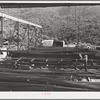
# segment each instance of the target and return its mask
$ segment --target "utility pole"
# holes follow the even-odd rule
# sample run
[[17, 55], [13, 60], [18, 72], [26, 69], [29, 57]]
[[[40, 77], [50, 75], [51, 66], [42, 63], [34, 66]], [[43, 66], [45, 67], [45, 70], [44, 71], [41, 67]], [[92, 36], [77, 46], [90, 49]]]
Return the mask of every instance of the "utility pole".
[[3, 17], [0, 17], [1, 22], [1, 26], [0, 39], [0, 45], [2, 48], [3, 44]]
[[77, 7], [75, 5], [75, 25], [76, 35], [77, 47], [79, 43], [79, 34], [77, 24]]

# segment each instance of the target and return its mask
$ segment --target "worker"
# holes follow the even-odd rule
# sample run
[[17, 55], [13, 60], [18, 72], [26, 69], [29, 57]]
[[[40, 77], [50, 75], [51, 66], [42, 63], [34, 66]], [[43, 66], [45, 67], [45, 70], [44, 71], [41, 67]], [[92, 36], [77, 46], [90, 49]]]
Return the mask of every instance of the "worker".
[[84, 58], [84, 65], [85, 71], [87, 71], [87, 67], [88, 59], [88, 55], [85, 55]]

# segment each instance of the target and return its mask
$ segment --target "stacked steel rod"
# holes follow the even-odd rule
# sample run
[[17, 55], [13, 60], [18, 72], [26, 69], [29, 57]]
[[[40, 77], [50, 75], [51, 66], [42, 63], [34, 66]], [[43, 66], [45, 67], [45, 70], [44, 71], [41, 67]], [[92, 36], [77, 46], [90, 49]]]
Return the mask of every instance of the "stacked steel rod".
[[58, 49], [52, 48], [53, 49], [48, 48], [42, 49], [44, 48], [37, 49], [33, 48], [35, 49], [28, 51], [9, 51], [9, 53], [8, 58], [3, 61], [0, 61], [0, 90], [5, 91], [25, 91], [23, 90], [30, 91], [100, 91], [100, 72], [99, 68], [100, 68], [99, 56], [96, 56], [96, 53], [93, 51], [89, 51], [85, 50], [82, 52], [76, 52], [73, 50], [68, 50], [68, 48], [66, 48], [60, 49], [56, 50]]

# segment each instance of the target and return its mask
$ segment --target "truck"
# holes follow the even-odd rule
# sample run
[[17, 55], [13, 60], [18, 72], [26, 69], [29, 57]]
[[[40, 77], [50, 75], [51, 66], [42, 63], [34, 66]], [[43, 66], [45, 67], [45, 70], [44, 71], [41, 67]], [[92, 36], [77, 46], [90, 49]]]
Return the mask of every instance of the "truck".
[[64, 40], [43, 40], [42, 42], [42, 46], [45, 47], [76, 47], [77, 44], [76, 43], [66, 44]]

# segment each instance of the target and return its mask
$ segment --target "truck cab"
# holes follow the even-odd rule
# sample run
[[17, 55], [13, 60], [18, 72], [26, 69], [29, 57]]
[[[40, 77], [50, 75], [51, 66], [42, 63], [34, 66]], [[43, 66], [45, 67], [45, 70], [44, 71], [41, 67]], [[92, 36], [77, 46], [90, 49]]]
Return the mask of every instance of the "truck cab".
[[42, 42], [42, 46], [45, 47], [64, 47], [65, 45], [65, 41], [55, 40], [43, 40]]

